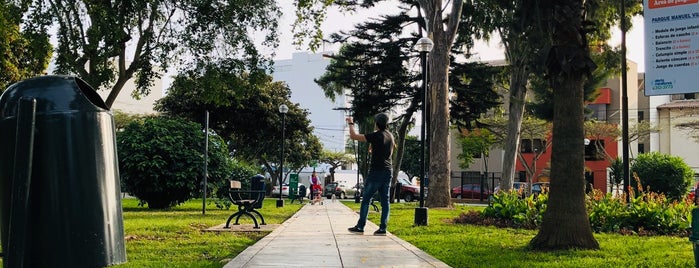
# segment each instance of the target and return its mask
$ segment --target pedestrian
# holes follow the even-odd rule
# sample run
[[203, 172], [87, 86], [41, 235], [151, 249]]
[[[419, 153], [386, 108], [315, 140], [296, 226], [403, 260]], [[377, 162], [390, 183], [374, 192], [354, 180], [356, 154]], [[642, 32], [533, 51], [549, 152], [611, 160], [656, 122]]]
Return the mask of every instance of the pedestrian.
[[311, 185], [321, 184], [320, 183], [320, 181], [317, 175], [316, 171], [313, 171], [311, 175], [310, 181]]
[[320, 185], [320, 180], [317, 175], [316, 171], [313, 171], [310, 178], [310, 187], [309, 200], [314, 200], [316, 199], [316, 195], [319, 195], [322, 188], [321, 183]]
[[345, 118], [349, 126], [350, 138], [362, 142], [368, 142], [371, 154], [371, 160], [369, 168], [369, 172], [365, 182], [360, 209], [360, 216], [356, 225], [347, 229], [352, 233], [363, 234], [366, 223], [369, 210], [369, 206], [373, 195], [378, 191], [381, 208], [381, 218], [379, 228], [373, 235], [385, 236], [390, 211], [389, 200], [390, 183], [392, 176], [392, 153], [395, 146], [393, 135], [388, 131], [387, 126], [389, 122], [389, 117], [384, 113], [379, 113], [374, 116], [375, 127], [376, 131], [365, 135], [357, 133], [354, 128], [354, 123], [351, 117]]

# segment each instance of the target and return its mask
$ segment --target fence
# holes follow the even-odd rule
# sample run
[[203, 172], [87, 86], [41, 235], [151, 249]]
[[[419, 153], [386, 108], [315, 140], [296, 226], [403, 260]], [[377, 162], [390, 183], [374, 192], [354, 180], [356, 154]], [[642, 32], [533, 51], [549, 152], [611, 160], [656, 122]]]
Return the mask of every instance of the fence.
[[496, 187], [500, 185], [501, 177], [501, 172], [490, 172], [481, 174], [481, 172], [471, 171], [462, 171], [460, 172], [452, 172], [451, 181], [451, 188], [458, 187], [459, 185], [470, 184], [476, 184], [480, 185], [482, 189], [487, 189], [493, 192]]

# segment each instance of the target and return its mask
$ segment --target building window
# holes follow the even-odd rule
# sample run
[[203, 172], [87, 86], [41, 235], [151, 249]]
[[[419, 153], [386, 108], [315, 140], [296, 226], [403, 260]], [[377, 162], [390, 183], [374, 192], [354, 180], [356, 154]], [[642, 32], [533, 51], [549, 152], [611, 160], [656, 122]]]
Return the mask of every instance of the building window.
[[540, 153], [545, 152], [546, 144], [546, 140], [538, 139], [522, 139], [520, 145], [520, 149], [521, 153]]
[[603, 160], [605, 155], [604, 148], [605, 147], [604, 140], [590, 140], [590, 143], [587, 145], [585, 145], [585, 160]]
[[687, 93], [685, 94], [684, 95], [684, 99], [688, 100], [691, 99], [695, 99], [695, 93]]
[[518, 172], [519, 182], [525, 182], [527, 181], [526, 176], [526, 171], [520, 171]]
[[587, 108], [592, 113], [588, 115], [586, 119], [595, 119], [603, 121], [607, 120], [607, 110], [606, 104], [589, 104], [588, 103]]
[[532, 141], [531, 139], [522, 139], [520, 143], [520, 152], [523, 153], [531, 153], [533, 152]]
[[638, 146], [638, 154], [642, 154], [645, 153], [645, 144], [641, 143], [639, 143]]
[[541, 153], [545, 152], [546, 146], [546, 140], [538, 139], [534, 139], [532, 143], [533, 143], [534, 152], [537, 153]]
[[639, 123], [640, 121], [644, 121], [644, 111], [638, 111], [638, 119]]

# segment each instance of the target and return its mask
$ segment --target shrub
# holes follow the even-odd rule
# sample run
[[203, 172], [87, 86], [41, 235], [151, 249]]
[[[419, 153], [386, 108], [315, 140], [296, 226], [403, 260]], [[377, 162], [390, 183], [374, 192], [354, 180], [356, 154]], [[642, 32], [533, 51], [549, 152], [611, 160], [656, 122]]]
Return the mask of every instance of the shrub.
[[690, 200], [673, 201], [668, 199], [662, 194], [640, 191], [638, 195], [630, 198], [631, 203], [627, 204], [624, 197], [614, 197], [610, 194], [602, 194], [598, 189], [587, 195], [586, 203], [592, 229], [597, 232], [635, 233], [645, 235], [684, 235], [690, 226], [689, 220], [693, 206]]
[[[158, 209], [168, 208], [186, 201], [200, 193], [204, 161], [203, 152], [205, 135], [198, 124], [182, 119], [162, 117], [147, 117], [130, 123], [117, 136], [117, 141], [121, 179], [129, 192], [140, 200], [142, 204], [147, 204], [149, 208]], [[224, 180], [230, 173], [231, 168], [227, 147], [220, 137], [212, 135], [210, 139], [208, 172], [210, 181], [215, 184], [217, 180]]]
[[[610, 194], [604, 194], [597, 190], [594, 190], [586, 196], [586, 207], [592, 229], [596, 232], [606, 232], [628, 234], [651, 235], [670, 235], [687, 236], [690, 226], [691, 211], [695, 207], [689, 198], [678, 201], [669, 200], [662, 194], [650, 192], [638, 191], [639, 194], [630, 197], [631, 202], [627, 204], [624, 196], [614, 197]], [[540, 227], [543, 214], [546, 210], [547, 194], [541, 194], [537, 198], [529, 197], [522, 200], [517, 192], [496, 194], [489, 206], [484, 209], [482, 213], [474, 212], [460, 215], [454, 222], [459, 223], [479, 224], [532, 229]]]
[[484, 209], [483, 214], [486, 217], [497, 218], [503, 220], [511, 220], [514, 225], [518, 227], [531, 228], [537, 228], [541, 223], [543, 214], [546, 209], [546, 202], [548, 198], [547, 194], [543, 193], [535, 196], [533, 195], [525, 198], [521, 198], [521, 194], [516, 191], [510, 191], [508, 192], [502, 192], [494, 195], [489, 206]]
[[633, 163], [630, 170], [631, 174], [635, 174], [640, 180], [641, 185], [645, 188], [657, 193], [662, 193], [669, 198], [673, 200], [680, 200], [687, 192], [688, 188], [692, 182], [693, 178], [693, 171], [682, 159], [682, 158], [656, 152], [640, 154]]

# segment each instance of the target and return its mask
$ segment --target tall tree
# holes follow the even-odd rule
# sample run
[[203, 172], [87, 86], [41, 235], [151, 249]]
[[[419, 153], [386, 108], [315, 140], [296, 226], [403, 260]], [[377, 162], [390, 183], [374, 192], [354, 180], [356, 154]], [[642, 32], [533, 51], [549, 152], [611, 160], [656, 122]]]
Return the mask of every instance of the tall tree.
[[548, 206], [539, 232], [530, 242], [531, 247], [538, 250], [550, 250], [575, 248], [590, 249], [599, 249], [599, 245], [593, 236], [585, 206], [584, 183], [584, 135], [583, 122], [584, 118], [583, 85], [596, 67], [591, 57], [586, 34], [591, 29], [585, 28], [583, 1], [568, 0], [564, 1], [541, 1], [535, 4], [537, 9], [552, 15], [547, 25], [550, 29], [552, 45], [548, 54], [546, 65], [551, 85], [553, 89], [554, 105], [552, 140], [551, 181]]
[[[359, 25], [351, 32], [331, 35], [330, 42], [341, 42], [345, 45], [327, 68], [327, 73], [317, 81], [326, 91], [326, 96], [333, 97], [349, 89], [353, 97], [352, 103], [355, 117], [368, 117], [378, 109], [401, 111], [395, 107], [400, 104], [405, 108], [404, 113], [397, 118], [397, 142], [398, 146], [394, 163], [394, 183], [402, 163], [405, 145], [404, 138], [408, 128], [413, 122], [413, 113], [422, 106], [423, 87], [416, 87], [419, 74], [407, 68], [416, 65], [416, 55], [412, 48], [424, 29], [424, 17], [418, 12], [418, 17], [411, 17], [409, 11], [415, 9], [413, 1], [401, 1], [400, 13], [396, 15], [385, 15], [378, 19]], [[470, 126], [475, 118], [499, 103], [499, 97], [493, 90], [493, 79], [497, 71], [492, 67], [477, 63], [457, 63], [449, 69], [456, 74], [450, 79], [449, 88], [456, 97], [447, 109], [455, 116], [454, 121], [461, 126]], [[474, 44], [470, 38], [462, 38], [455, 41], [456, 47], [446, 55], [451, 58], [457, 55], [468, 55], [468, 50]], [[430, 191], [431, 195], [444, 195], [440, 200], [449, 198], [448, 183], [443, 191]], [[472, 30], [467, 27], [463, 36], [471, 36], [466, 31]]]
[[[413, 114], [420, 108], [422, 89], [411, 84], [419, 78], [419, 74], [406, 67], [416, 58], [410, 55], [415, 53], [411, 50], [417, 38], [402, 36], [405, 26], [414, 24], [414, 18], [407, 15], [407, 9], [403, 9], [398, 15], [386, 15], [378, 19], [357, 25], [354, 30], [347, 32], [342, 32], [331, 35], [330, 42], [345, 43], [338, 55], [334, 56], [324, 75], [316, 80], [328, 97], [333, 98], [337, 95], [345, 94], [348, 90], [352, 96], [352, 111], [356, 121], [369, 123], [360, 125], [362, 133], [373, 131], [373, 121], [366, 121], [375, 113], [388, 111], [403, 112], [393, 120], [392, 129], [396, 137], [397, 150], [394, 156], [392, 185], [396, 184], [405, 148], [405, 138], [410, 127], [413, 123]], [[406, 109], [396, 109], [401, 106]], [[364, 159], [363, 155], [360, 160]]]
[[[552, 94], [549, 86], [537, 86], [542, 79], [536, 79], [532, 81], [533, 75], [540, 77], [545, 73], [543, 66], [550, 42], [546, 33], [541, 30], [546, 26], [541, 24], [541, 18], [548, 15], [533, 7], [537, 1], [499, 1], [482, 1], [477, 4], [484, 13], [489, 15], [503, 43], [507, 60], [511, 70], [509, 89], [509, 129], [506, 143], [502, 174], [505, 181], [504, 188], [509, 188], [513, 179], [516, 159], [520, 138], [521, 124], [525, 112], [527, 93], [529, 85], [537, 93], [536, 104], [530, 109], [536, 111], [537, 116], [550, 120], [552, 113]], [[595, 62], [604, 67], [595, 70], [593, 78], [586, 81], [585, 88], [586, 98], [593, 96], [600, 83], [605, 81], [610, 75], [620, 71], [620, 51], [609, 46], [607, 42], [611, 37], [612, 26], [619, 21], [619, 0], [613, 1], [586, 1], [587, 19], [599, 26], [589, 35], [594, 52]], [[635, 15], [641, 12], [641, 1], [634, 1], [632, 5], [628, 3], [626, 12], [630, 15]]]
[[230, 69], [253, 71], [270, 62], [259, 54], [252, 36], [254, 32], [264, 33], [263, 45], [276, 47], [278, 42], [276, 30], [281, 13], [274, 0], [253, 0], [231, 1], [198, 0], [170, 1], [155, 0], [129, 1], [41, 0], [36, 0], [31, 9], [43, 12], [46, 23], [54, 22], [57, 30], [56, 73], [77, 75], [96, 88], [111, 90], [105, 102], [110, 108], [128, 80], [135, 77], [137, 89], [130, 94], [136, 97], [149, 93], [154, 80], [159, 77], [173, 65], [189, 68], [220, 59], [226, 59], [225, 63]]
[[49, 37], [46, 26], [35, 20], [30, 16], [24, 17], [23, 15], [29, 11], [29, 0], [22, 1], [4, 1], [0, 2], [0, 55], [2, 55], [0, 62], [0, 94], [10, 85], [23, 79], [32, 77], [41, 74], [47, 68], [51, 55], [51, 46], [49, 42]]
[[546, 40], [543, 36], [536, 21], [540, 14], [529, 5], [534, 1], [519, 0], [515, 1], [496, 1], [479, 1], [480, 10], [489, 15], [493, 22], [493, 30], [498, 32], [505, 50], [506, 59], [509, 66], [510, 76], [508, 86], [508, 128], [504, 142], [504, 150], [501, 186], [502, 190], [510, 190], [513, 184], [515, 164], [519, 150], [520, 137], [525, 110], [525, 104], [527, 93], [527, 82], [535, 68], [539, 64], [538, 59]]
[[428, 139], [429, 143], [429, 180], [430, 193], [427, 197], [426, 204], [430, 207], [451, 207], [450, 189], [451, 173], [450, 168], [451, 158], [449, 116], [448, 71], [450, 64], [449, 53], [453, 45], [458, 32], [463, 5], [463, 0], [448, 1], [445, 3], [441, 0], [418, 0], [419, 5], [425, 16], [425, 26], [428, 35], [434, 43], [434, 47], [429, 55], [429, 97], [429, 127]]

